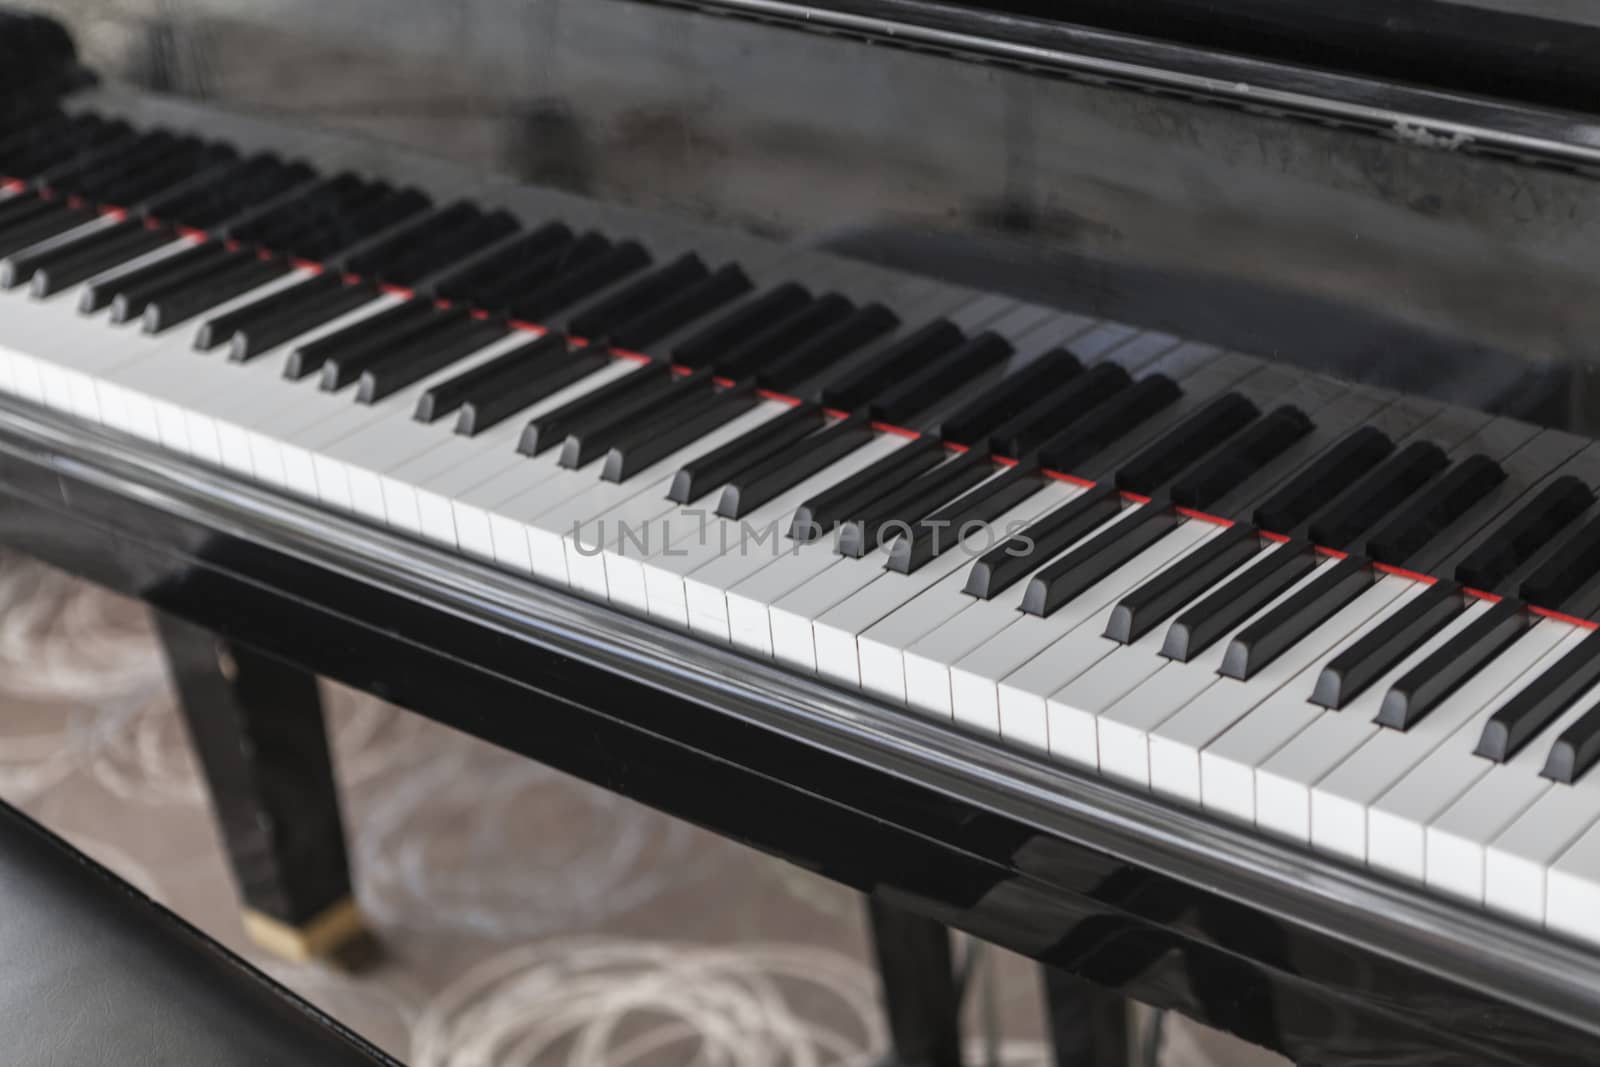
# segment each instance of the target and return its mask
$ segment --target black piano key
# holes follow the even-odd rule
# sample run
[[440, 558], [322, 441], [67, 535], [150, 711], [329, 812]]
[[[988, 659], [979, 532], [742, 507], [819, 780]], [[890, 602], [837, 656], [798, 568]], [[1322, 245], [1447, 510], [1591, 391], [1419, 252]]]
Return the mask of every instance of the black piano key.
[[179, 139], [164, 130], [138, 138], [126, 151], [79, 172], [72, 193], [88, 202], [99, 203], [105, 189], [173, 160], [185, 160], [199, 143], [195, 138]]
[[1441, 702], [1482, 669], [1514, 641], [1525, 633], [1532, 620], [1520, 601], [1503, 599], [1490, 607], [1487, 612], [1397, 680], [1386, 693], [1375, 721], [1378, 725], [1403, 731], [1418, 723]]
[[1544, 561], [1535, 572], [1524, 580], [1519, 591], [1522, 599], [1547, 609], [1562, 610], [1570, 596], [1600, 573], [1600, 519], [1595, 519], [1570, 534], [1553, 555]]
[[612, 241], [591, 230], [570, 242], [551, 249], [515, 267], [494, 281], [484, 283], [473, 295], [473, 301], [486, 310], [498, 313], [509, 313], [511, 306], [539, 288], [581, 269], [613, 249]]
[[142, 315], [142, 328], [145, 333], [157, 334], [186, 321], [207, 310], [243, 294], [287, 273], [289, 267], [280, 260], [266, 260], [248, 257], [202, 280], [174, 291], [156, 296], [144, 309]]
[[29, 140], [23, 148], [12, 154], [7, 164], [8, 176], [33, 183], [42, 183], [92, 157], [100, 146], [114, 143], [127, 136], [130, 128], [126, 122], [109, 120], [96, 116], [74, 117], [52, 134]]
[[580, 264], [524, 294], [510, 304], [509, 313], [512, 318], [535, 323], [647, 266], [650, 261], [649, 255], [641, 245], [631, 241], [609, 247]]
[[[232, 210], [227, 216], [205, 228], [214, 240], [233, 241], [236, 234], [247, 231], [258, 220], [271, 217], [284, 210], [290, 205], [296, 205], [315, 195], [326, 180], [314, 172], [308, 175], [308, 180], [291, 186], [276, 195], [253, 201], [236, 200], [231, 204]], [[236, 245], [241, 248], [247, 248], [246, 243], [240, 242]]]
[[164, 228], [153, 229], [133, 223], [133, 229], [119, 233], [114, 239], [101, 243], [86, 243], [80, 247], [75, 245], [72, 253], [52, 258], [36, 267], [32, 273], [30, 291], [37, 298], [49, 297], [96, 275], [106, 272], [171, 242], [174, 236]]
[[[47, 266], [81, 257], [107, 245], [114, 245], [140, 233], [143, 229], [137, 222], [125, 221], [85, 234], [64, 233], [55, 238], [29, 247], [0, 260], [0, 288], [13, 289], [28, 283], [37, 271]], [[112, 265], [123, 261], [114, 259]]]
[[1131, 380], [1125, 368], [1113, 363], [1103, 363], [1092, 367], [1052, 392], [1037, 397], [1025, 404], [995, 430], [992, 440], [994, 449], [1002, 455], [1019, 459], [1060, 435], [1064, 429], [1075, 426], [1131, 386]]
[[[161, 229], [150, 229], [140, 222], [129, 220], [44, 250], [19, 253], [0, 263], [0, 286], [8, 289], [31, 282], [40, 270], [49, 270], [58, 281], [50, 293], [122, 264], [173, 239], [173, 235]], [[71, 274], [77, 275], [72, 282], [61, 282], [61, 278]]]
[[886, 569], [910, 575], [961, 542], [963, 532], [970, 533], [980, 526], [986, 529], [1003, 515], [1043, 489], [1047, 481], [1033, 464], [1018, 464], [999, 476], [991, 479], [912, 524], [910, 532], [897, 536], [891, 545]]
[[238, 244], [281, 249], [289, 239], [304, 229], [309, 222], [314, 225], [355, 210], [355, 205], [373, 195], [374, 185], [347, 171], [324, 179], [294, 198], [280, 203], [270, 211], [252, 218], [248, 223], [230, 228], [229, 237]]
[[[310, 330], [328, 323], [374, 299], [379, 293], [370, 283], [360, 282], [333, 286], [300, 303], [236, 327], [230, 337], [228, 359], [234, 362], [246, 362]], [[331, 272], [322, 276], [332, 277]]]
[[408, 188], [393, 192], [360, 210], [332, 219], [321, 219], [307, 224], [302, 231], [287, 237], [281, 249], [286, 254], [307, 260], [320, 261], [340, 255], [365, 241], [415, 219], [431, 208], [432, 200], [419, 190]]
[[526, 455], [537, 455], [563, 442], [573, 426], [582, 421], [632, 402], [639, 396], [654, 397], [673, 383], [669, 364], [656, 362], [644, 366], [621, 377], [566, 404], [537, 416], [525, 426], [518, 444], [518, 451]]
[[749, 339], [763, 334], [812, 302], [810, 293], [797, 283], [785, 283], [745, 302], [674, 347], [672, 355], [675, 362], [693, 369], [719, 364], [738, 346]]
[[1302, 589], [1238, 633], [1225, 651], [1219, 674], [1239, 680], [1247, 680], [1274, 661], [1371, 586], [1376, 576], [1370, 561], [1361, 556], [1351, 555], [1334, 563]]
[[496, 389], [539, 374], [565, 361], [571, 353], [565, 338], [558, 334], [550, 333], [535, 338], [478, 366], [432, 386], [420, 396], [413, 416], [415, 420], [430, 423], [457, 410], [463, 403], [483, 395], [492, 395]]
[[1116, 472], [1115, 480], [1119, 488], [1149, 495], [1241, 430], [1260, 414], [1256, 406], [1239, 393], [1229, 393], [1218, 398], [1150, 445]]
[[1101, 484], [1090, 488], [979, 557], [970, 571], [963, 590], [966, 594], [983, 599], [991, 599], [1007, 589], [1065, 547], [1076, 542], [1121, 511], [1121, 497], [1113, 485]]
[[735, 265], [726, 265], [674, 296], [615, 327], [608, 341], [615, 348], [639, 351], [744, 294], [752, 288], [752, 284], [742, 269]]
[[60, 215], [69, 209], [58, 200], [48, 200], [31, 193], [24, 193], [0, 202], [0, 235], [11, 228], [29, 224], [41, 218]]
[[482, 217], [482, 211], [463, 200], [434, 210], [395, 231], [389, 231], [353, 249], [335, 264], [342, 272], [367, 275], [382, 269], [388, 264], [409, 259], [450, 233], [458, 232]]
[[821, 390], [821, 401], [828, 406], [849, 410], [872, 401], [891, 383], [899, 380], [913, 369], [923, 365], [962, 343], [963, 333], [953, 324], [944, 319], [931, 323], [875, 353], [840, 369]]
[[984, 331], [912, 373], [886, 390], [874, 405], [877, 416], [891, 423], [901, 424], [938, 403], [944, 402], [977, 376], [1008, 358], [1013, 350], [1009, 342], [995, 333]]
[[175, 186], [221, 176], [237, 159], [237, 154], [231, 147], [220, 145], [209, 145], [187, 158], [175, 158], [135, 175], [126, 175], [106, 186], [98, 197], [103, 203], [122, 206], [137, 216], [139, 206], [154, 196], [161, 195]]
[[247, 159], [240, 167], [217, 180], [173, 190], [170, 194], [156, 196], [141, 206], [145, 216], [177, 225], [206, 230], [222, 225], [253, 205], [275, 200], [291, 193], [314, 177], [310, 167], [303, 163], [286, 163], [268, 153]]
[[477, 394], [462, 401], [455, 429], [456, 434], [471, 436], [485, 431], [572, 384], [611, 365], [611, 356], [589, 348], [569, 352], [555, 364], [526, 377], [517, 377], [510, 384], [499, 378], [489, 383]]
[[691, 503], [779, 452], [789, 449], [823, 424], [826, 415], [820, 406], [803, 402], [777, 418], [687, 463], [677, 471], [668, 493], [668, 499], [679, 504]]
[[1364, 477], [1313, 517], [1309, 527], [1310, 537], [1319, 544], [1338, 549], [1347, 548], [1365, 532], [1397, 510], [1449, 463], [1444, 451], [1429, 441], [1416, 441], [1402, 449]]
[[78, 309], [85, 313], [95, 312], [112, 304], [118, 294], [127, 291], [146, 291], [153, 284], [161, 280], [184, 276], [198, 265], [207, 268], [221, 260], [227, 253], [219, 243], [205, 242], [152, 262], [123, 269], [92, 281], [83, 288]]
[[606, 339], [612, 330], [622, 322], [637, 316], [700, 282], [710, 274], [710, 270], [696, 253], [686, 253], [675, 260], [654, 270], [630, 283], [618, 292], [606, 297], [590, 308], [574, 316], [568, 326], [568, 332], [574, 336], [596, 340]]
[[850, 558], [860, 558], [877, 549], [884, 541], [911, 530], [916, 523], [935, 510], [952, 502], [995, 474], [995, 463], [985, 449], [974, 448], [943, 463], [872, 501], [856, 515], [845, 520], [838, 529], [836, 544], [839, 553]]
[[801, 503], [794, 514], [788, 534], [791, 539], [807, 542], [820, 538], [837, 523], [846, 519], [857, 509], [936, 465], [945, 456], [940, 441], [930, 436], [924, 436], [892, 452], [859, 471]]
[[1391, 454], [1395, 447], [1389, 437], [1375, 427], [1365, 426], [1353, 432], [1307, 465], [1255, 510], [1253, 518], [1259, 528], [1288, 535], [1297, 530], [1318, 509], [1347, 489]]
[[106, 162], [118, 161], [138, 146], [141, 137], [120, 120], [107, 129], [116, 129], [115, 133], [83, 146], [41, 170], [28, 176], [30, 183], [41, 188], [49, 189], [62, 196], [70, 195], [76, 192], [78, 182], [83, 175], [91, 173]]
[[1112, 610], [1103, 637], [1126, 645], [1139, 639], [1224, 579], [1262, 548], [1257, 529], [1245, 523], [1236, 523], [1139, 586], [1121, 599]]
[[789, 353], [796, 351], [810, 339], [818, 337], [847, 320], [856, 310], [854, 303], [837, 293], [828, 293], [756, 332], [743, 337], [718, 353], [711, 363], [721, 374], [737, 379], [764, 372], [768, 368], [779, 366]]
[[165, 270], [158, 271], [140, 281], [121, 284], [113, 294], [109, 309], [109, 320], [114, 323], [129, 322], [140, 318], [154, 300], [198, 287], [207, 287], [216, 279], [230, 276], [256, 260], [251, 253], [229, 252], [213, 242], [204, 247], [209, 253], [188, 259], [181, 255], [164, 260]]
[[1341, 709], [1456, 617], [1466, 606], [1459, 584], [1447, 581], [1438, 581], [1328, 662], [1319, 673], [1310, 696], [1311, 702], [1327, 708]]
[[402, 353], [412, 353], [447, 338], [464, 323], [471, 321], [469, 309], [458, 307], [443, 309], [430, 307], [431, 314], [393, 331], [385, 331], [367, 338], [364, 343], [353, 344], [331, 354], [322, 366], [319, 387], [322, 391], [336, 392], [354, 383], [369, 369], [377, 366]]
[[1068, 350], [1057, 348], [1037, 356], [1027, 364], [988, 388], [943, 421], [938, 431], [944, 439], [961, 444], [971, 444], [995, 434], [999, 427], [1020, 409], [1041, 396], [1053, 394], [1082, 371], [1082, 364]]
[[208, 351], [228, 342], [238, 330], [265, 319], [274, 317], [291, 309], [313, 301], [342, 287], [341, 278], [330, 272], [323, 272], [298, 284], [277, 291], [250, 304], [205, 321], [195, 333], [194, 346], [197, 350]]
[[1117, 391], [1063, 431], [1045, 441], [1039, 448], [1040, 464], [1046, 468], [1066, 473], [1077, 471], [1093, 457], [1100, 454], [1121, 438], [1176, 402], [1182, 395], [1181, 387], [1165, 375], [1155, 374], [1137, 381], [1130, 387]]
[[1457, 520], [1506, 478], [1501, 466], [1484, 455], [1473, 455], [1460, 462], [1410, 500], [1391, 518], [1367, 539], [1363, 553], [1376, 561], [1395, 566], [1405, 565], [1411, 557]]
[[1022, 610], [1031, 615], [1048, 616], [1077, 597], [1175, 528], [1180, 519], [1172, 508], [1152, 502], [1132, 509], [1109, 527], [1047, 566], [1032, 578], [1024, 594]]
[[559, 222], [551, 222], [494, 247], [451, 270], [427, 286], [427, 295], [445, 299], [478, 302], [482, 293], [493, 289], [510, 274], [529, 263], [537, 263], [571, 243], [574, 238], [569, 228]]
[[1592, 632], [1554, 663], [1544, 667], [1532, 681], [1492, 714], [1485, 726], [1475, 751], [1478, 756], [1498, 762], [1509, 760], [1566, 710], [1580, 695], [1600, 681], [1600, 629]]
[[77, 254], [96, 244], [114, 240], [130, 232], [137, 232], [140, 228], [137, 222], [125, 221], [86, 235], [65, 235], [6, 257], [0, 261], [0, 289], [13, 289], [27, 283], [40, 266]]
[[1596, 705], [1565, 730], [1553, 744], [1541, 774], [1558, 783], [1573, 784], [1591, 769], [1600, 758], [1600, 705]]
[[47, 189], [62, 197], [73, 195], [77, 190], [77, 184], [82, 175], [91, 173], [104, 163], [116, 160], [125, 155], [138, 144], [139, 136], [123, 125], [122, 131], [103, 141], [72, 152], [28, 177], [29, 183], [39, 188]]
[[682, 408], [659, 414], [614, 443], [606, 455], [601, 474], [601, 480], [620, 483], [676, 452], [747, 412], [758, 403], [753, 381], [746, 381], [726, 390], [704, 393]]
[[717, 516], [729, 519], [739, 519], [868, 443], [874, 436], [868, 416], [863, 412], [858, 412], [805, 438], [794, 447], [775, 454], [736, 475], [725, 485], [716, 510]]
[[1316, 564], [1317, 558], [1310, 541], [1297, 540], [1269, 550], [1269, 558], [1237, 575], [1220, 588], [1180, 614], [1168, 628], [1160, 653], [1163, 657], [1185, 663], [1199, 655], [1308, 575]]
[[[764, 360], [754, 368], [762, 384], [781, 391], [795, 390], [816, 379], [825, 380], [846, 357], [898, 327], [899, 319], [881, 304], [871, 304], [852, 311], [799, 342], [776, 360]], [[807, 315], [806, 322], [815, 322], [817, 317], [835, 317], [842, 307], [831, 293], [801, 315]], [[811, 400], [822, 402], [818, 390], [812, 390]]]
[[1300, 409], [1285, 404], [1244, 429], [1180, 476], [1171, 491], [1171, 500], [1180, 506], [1203, 510], [1236, 488], [1311, 432], [1314, 423]]
[[373, 404], [505, 337], [509, 329], [503, 324], [469, 315], [453, 323], [446, 329], [399, 348], [362, 372], [358, 378], [356, 401], [365, 404]]
[[0, 231], [0, 257], [11, 255], [68, 231], [93, 219], [93, 213], [82, 209], [63, 207], [58, 210]]
[[1595, 501], [1595, 493], [1576, 476], [1565, 475], [1555, 479], [1497, 529], [1493, 535], [1457, 565], [1454, 578], [1472, 588], [1488, 591], [1494, 590], [1545, 546], [1551, 544], [1563, 529], [1578, 519]]
[[421, 210], [395, 213], [385, 209], [395, 202], [394, 190], [385, 182], [361, 180], [350, 175], [334, 177], [319, 195], [286, 205], [270, 219], [259, 223], [249, 242], [284, 255], [305, 255], [308, 249], [316, 249], [326, 254], [342, 246], [348, 246], [416, 214]]
[[284, 376], [294, 381], [321, 371], [328, 360], [338, 353], [384, 344], [402, 336], [416, 325], [432, 316], [436, 309], [427, 301], [409, 300], [395, 305], [327, 335], [295, 347], [285, 361]]
[[157, 197], [201, 178], [219, 178], [238, 165], [238, 150], [228, 144], [194, 138], [183, 138], [174, 145], [174, 151], [151, 160], [149, 165], [134, 173], [106, 173], [106, 181], [94, 190], [94, 196], [103, 202], [131, 210], [151, 197]]
[[653, 419], [664, 412], [673, 411], [710, 391], [712, 372], [707, 368], [691, 373], [688, 377], [669, 376], [659, 388], [639, 390], [600, 409], [577, 415], [569, 420], [558, 461], [559, 466], [571, 469], [579, 468], [605, 455], [614, 443], [628, 435], [640, 421]]
[[514, 233], [519, 225], [516, 218], [503, 210], [470, 219], [457, 227], [440, 231], [427, 241], [419, 243], [404, 254], [377, 263], [372, 270], [373, 278], [380, 283], [407, 286], [423, 283], [431, 277], [450, 269], [455, 262]]
[[453, 269], [455, 265], [519, 232], [521, 223], [508, 211], [494, 211], [483, 215], [456, 230], [443, 233], [435, 240], [394, 261], [381, 264], [376, 268], [375, 277], [380, 283], [426, 288], [432, 280]]

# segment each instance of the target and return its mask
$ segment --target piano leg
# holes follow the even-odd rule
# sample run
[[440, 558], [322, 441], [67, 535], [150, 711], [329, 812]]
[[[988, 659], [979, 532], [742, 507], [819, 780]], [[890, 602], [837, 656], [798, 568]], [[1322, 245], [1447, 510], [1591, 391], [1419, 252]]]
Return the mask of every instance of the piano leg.
[[884, 1067], [961, 1067], [959, 1023], [960, 996], [953, 964], [948, 927], [938, 922], [915, 915], [869, 894], [867, 901], [868, 917], [893, 1049]]
[[1121, 996], [1057, 968], [1042, 964], [1040, 968], [1051, 1041], [1056, 1067], [1127, 1067], [1131, 1062], [1127, 1003]]
[[353, 899], [343, 830], [319, 695], [313, 676], [161, 612], [153, 613], [191, 740], [209, 787], [213, 809], [241, 895], [245, 930], [258, 945], [280, 957], [297, 961], [317, 958], [357, 964], [362, 950], [374, 947]]

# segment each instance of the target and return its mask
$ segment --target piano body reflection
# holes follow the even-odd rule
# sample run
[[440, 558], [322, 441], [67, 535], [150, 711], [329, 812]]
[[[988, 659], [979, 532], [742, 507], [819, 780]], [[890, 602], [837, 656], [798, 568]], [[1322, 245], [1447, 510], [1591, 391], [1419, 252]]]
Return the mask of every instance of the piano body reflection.
[[903, 1055], [952, 1056], [949, 979], [893, 951], [902, 940], [956, 926], [1047, 963], [1062, 1013], [1094, 1003], [1086, 983], [1194, 1015], [1307, 1063], [1591, 1063], [1600, 1010], [1600, 458], [1591, 399], [1596, 127], [1584, 116], [1583, 27], [1491, 97], [1486, 68], [1553, 24], [1494, 11], [1450, 21], [1477, 47], [1458, 67], [1429, 57], [1404, 84], [1387, 35], [1358, 19], [1329, 38], [1328, 71], [1275, 47], [1249, 4], [1236, 5], [1241, 48], [1226, 52], [1181, 17], [1168, 39], [1087, 5], [1084, 25], [907, 3], [658, 5], [596, 0], [397, 14], [299, 8], [281, 24], [222, 4], [132, 23], [64, 9], [81, 54], [44, 22], [0, 22], [15, 59], [0, 122], [0, 469], [5, 543], [147, 600], [158, 610], [258, 936], [312, 952], [356, 926], [309, 673], [329, 675], [807, 866], [870, 893]]

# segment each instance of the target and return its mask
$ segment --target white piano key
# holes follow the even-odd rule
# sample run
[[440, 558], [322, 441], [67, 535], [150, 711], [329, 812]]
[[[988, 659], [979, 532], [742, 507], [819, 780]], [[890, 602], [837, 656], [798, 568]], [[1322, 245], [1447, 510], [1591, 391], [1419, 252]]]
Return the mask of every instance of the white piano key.
[[812, 621], [817, 617], [873, 582], [881, 575], [888, 560], [888, 548], [881, 547], [859, 558], [842, 558], [803, 584], [780, 597], [769, 609], [774, 659], [808, 673], [817, 673], [817, 651]]
[[[1547, 874], [1573, 845], [1600, 821], [1600, 777], [1590, 771], [1573, 783], [1554, 783], [1490, 843], [1485, 855], [1484, 904], [1489, 908], [1541, 925], [1546, 920]], [[1534, 743], [1541, 753], [1547, 753], [1558, 734], [1554, 725], [1550, 726], [1547, 740], [1544, 734]], [[1576, 703], [1584, 711], [1593, 707], [1598, 693], [1593, 689]]]
[[[242, 367], [225, 362], [218, 354], [203, 354], [192, 349], [193, 333], [198, 324], [187, 323], [130, 345], [125, 360], [99, 370], [96, 386], [99, 395], [121, 389], [124, 403], [148, 403], [155, 411], [164, 446], [221, 465], [221, 446], [213, 422], [205, 410], [206, 397], [240, 388]], [[207, 314], [223, 314], [306, 280], [311, 272], [291, 271], [231, 300], [221, 303]]]
[[[773, 566], [804, 548], [785, 536], [792, 512], [806, 498], [792, 491], [781, 495], [786, 507], [775, 509], [773, 500], [742, 519], [713, 524], [707, 553], [690, 549], [690, 555], [675, 561], [664, 559], [651, 561], [650, 572], [659, 572], [648, 586], [652, 613], [656, 614], [658, 598], [665, 612], [674, 594], [673, 581], [681, 582], [687, 625], [691, 630], [728, 644], [733, 641], [728, 594], [768, 566]], [[909, 443], [905, 437], [881, 433], [818, 476], [805, 480], [810, 494], [833, 485]], [[750, 640], [759, 640], [759, 619], [764, 613], [764, 604], [747, 601]]]
[[1555, 721], [1505, 763], [1494, 763], [1474, 754], [1470, 759], [1485, 764], [1488, 769], [1425, 829], [1425, 881], [1429, 887], [1479, 904], [1483, 903], [1487, 850], [1493, 840], [1554, 785], [1540, 775], [1553, 740], [1594, 704], [1592, 694], [1567, 708]]
[[[1386, 690], [1395, 681], [1488, 610], [1488, 604], [1479, 601], [1467, 606], [1460, 614], [1340, 710], [1326, 710], [1308, 702], [1309, 691], [1301, 695], [1301, 703], [1291, 713], [1277, 718], [1274, 725], [1295, 733], [1256, 768], [1256, 824], [1263, 829], [1309, 844], [1312, 834], [1314, 786], [1383, 728], [1374, 722]], [[1420, 594], [1425, 587], [1418, 583], [1418, 588], [1401, 595], [1392, 606], [1393, 611]], [[1271, 702], [1235, 727], [1235, 731], [1260, 718]], [[1372, 619], [1358, 633], [1368, 633], [1383, 616]], [[1295, 695], [1288, 688], [1273, 700]], [[1341, 651], [1353, 642], [1347, 639], [1334, 652]], [[1202, 775], [1206, 772], [1206, 759], [1202, 755]]]
[[[1480, 711], [1483, 705], [1469, 694], [1454, 693], [1405, 732], [1375, 726], [1358, 747], [1311, 788], [1311, 843], [1313, 848], [1362, 862], [1366, 861], [1368, 808], [1387, 790]], [[1390, 676], [1373, 685], [1380, 708], [1384, 693], [1395, 679]], [[1549, 628], [1533, 628], [1549, 638], [1546, 650], [1559, 638]], [[1493, 677], [1488, 672], [1509, 669], [1499, 661], [1486, 667], [1481, 677]], [[1529, 642], [1535, 636], [1533, 630], [1521, 636], [1519, 643]]]
[[[957, 607], [938, 625], [925, 631], [903, 650], [904, 691], [908, 705], [939, 717], [954, 717], [951, 667], [963, 657], [1023, 618], [1021, 607], [1030, 579], [1025, 577], [992, 599], [981, 601], [962, 594], [960, 598], [966, 605], [939, 605], [943, 607]], [[1124, 519], [1137, 506], [1125, 508], [1049, 559], [1039, 561], [1036, 570], [1065, 555], [1109, 526]]]
[[[1052, 695], [1049, 704], [1052, 755], [1091, 767], [1097, 766], [1107, 775], [1147, 789], [1153, 786], [1151, 738], [1155, 731], [1221, 681], [1218, 674], [1231, 634], [1217, 641], [1189, 662], [1179, 663], [1165, 660], [1142, 681], [1116, 699], [1098, 715], [1090, 715], [1087, 697]], [[1316, 580], [1333, 561], [1321, 560], [1305, 577], [1263, 608], [1263, 614]], [[1194, 802], [1198, 803], [1198, 765], [1196, 761]]]
[[1600, 945], [1600, 826], [1593, 826], [1566, 851], [1546, 873], [1545, 924], [1550, 930], [1575, 937], [1592, 944]]
[[693, 444], [668, 455], [620, 483], [600, 482], [598, 463], [585, 467], [594, 483], [588, 491], [540, 517], [530, 528], [530, 539], [553, 551], [549, 538], [558, 538], [572, 585], [598, 597], [607, 597], [605, 560], [597, 553], [579, 553], [574, 543], [574, 533], [584, 526], [594, 526], [598, 532], [609, 517], [614, 533], [638, 520], [629, 517], [641, 513], [647, 518], [662, 505], [672, 505], [666, 496], [676, 471], [689, 460], [753, 430], [781, 414], [787, 407], [779, 403], [766, 403], [753, 408], [697, 439]]
[[[1200, 751], [1200, 800], [1205, 808], [1249, 822], [1258, 822], [1256, 770], [1323, 712], [1323, 708], [1309, 700], [1323, 663], [1356, 641], [1427, 589], [1427, 585], [1385, 573], [1370, 588], [1283, 655], [1283, 659], [1294, 656], [1300, 669], [1276, 681], [1264, 699], [1259, 699], [1260, 690], [1240, 695], [1248, 706]], [[1274, 813], [1286, 833], [1310, 840], [1310, 800], [1302, 810]], [[1252, 682], [1218, 678], [1220, 691], [1250, 686]]]
[[[495, 558], [489, 536], [489, 508], [526, 490], [554, 469], [555, 451], [531, 458], [516, 451], [524, 427], [531, 418], [557, 408], [637, 370], [637, 365], [620, 359], [571, 384], [474, 437], [450, 433], [428, 453], [395, 470], [385, 479], [386, 499], [392, 497], [403, 507], [402, 493], [414, 496], [420, 523], [426, 535], [489, 559]], [[454, 425], [449, 418], [439, 422]]]
[[1191, 518], [1046, 617], [1024, 616], [958, 660], [949, 670], [953, 717], [959, 722], [1000, 736], [1003, 732], [998, 687], [1013, 673], [1037, 657], [1054, 662], [1071, 660], [1081, 670], [1120, 646], [1102, 635], [1118, 599], [1168, 567], [1181, 556], [1201, 546], [1222, 531], [1225, 527]]
[[770, 606], [792, 590], [815, 580], [826, 571], [847, 561], [835, 552], [832, 536], [826, 536], [802, 545], [789, 542], [782, 555], [727, 591], [726, 597], [730, 636], [734, 645], [756, 654], [771, 657], [773, 652]]
[[1474, 704], [1480, 711], [1380, 796], [1367, 810], [1367, 858], [1370, 867], [1421, 883], [1426, 875], [1426, 827], [1489, 770], [1490, 763], [1473, 755], [1484, 722], [1512, 693], [1587, 635], [1587, 631], [1547, 619], [1530, 630], [1448, 699]]
[[857, 641], [861, 634], [951, 574], [960, 573], [964, 577], [976, 558], [1044, 514], [1062, 505], [1083, 492], [1080, 486], [1050, 480], [1031, 498], [996, 519], [990, 537], [973, 530], [971, 540], [952, 547], [909, 575], [886, 571], [851, 596], [829, 608], [812, 622], [819, 675], [859, 686], [861, 675]]
[[[1089, 767], [1103, 767], [1106, 774], [1147, 788], [1149, 779], [1146, 734], [1155, 723], [1148, 718], [1155, 710], [1147, 699], [1118, 703], [1160, 672], [1193, 675], [1190, 683], [1177, 688], [1198, 692], [1192, 681], [1209, 682], [1220, 665], [1227, 638], [1214, 643], [1190, 664], [1175, 663], [1160, 656], [1171, 618], [1129, 645], [1117, 647], [1082, 670], [1079, 661], [1063, 663], [1041, 656], [1007, 678], [999, 688], [1002, 723], [1047, 723], [1052, 754], [1061, 759]], [[1226, 583], [1269, 558], [1282, 545], [1270, 543], [1220, 581]], [[1101, 752], [1108, 745], [1100, 738], [1102, 717], [1114, 708], [1135, 718], [1127, 723], [1114, 718], [1109, 724], [1109, 761]], [[1190, 601], [1197, 604], [1209, 591]]]
[[[1221, 678], [1152, 731], [1149, 737], [1151, 786], [1154, 792], [1201, 804], [1201, 753], [1228, 729], [1326, 654], [1328, 649], [1384, 607], [1412, 583], [1386, 574], [1349, 604], [1247, 681]], [[1227, 786], [1219, 775], [1215, 791], [1203, 800], [1206, 807], [1230, 811], [1251, 810], [1254, 803], [1253, 781], [1231, 777]]]
[[[977, 602], [963, 592], [970, 568], [957, 569], [861, 633], [857, 641], [861, 684], [868, 691], [900, 704], [905, 704], [907, 699], [903, 651], [923, 635], [964, 608]], [[1014, 587], [1009, 593], [1010, 610], [1020, 607], [1021, 592]]]

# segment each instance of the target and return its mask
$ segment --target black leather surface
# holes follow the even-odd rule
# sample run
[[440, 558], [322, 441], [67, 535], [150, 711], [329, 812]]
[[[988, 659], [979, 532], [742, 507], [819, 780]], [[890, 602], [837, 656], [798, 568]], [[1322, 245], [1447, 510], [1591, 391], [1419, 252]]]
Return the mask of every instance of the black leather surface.
[[156, 1067], [284, 1067], [398, 1065], [336, 1024], [15, 811], [0, 804], [0, 1061], [11, 1067]]

